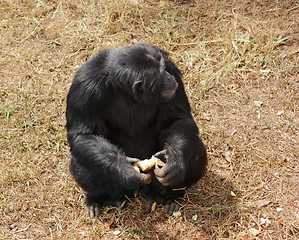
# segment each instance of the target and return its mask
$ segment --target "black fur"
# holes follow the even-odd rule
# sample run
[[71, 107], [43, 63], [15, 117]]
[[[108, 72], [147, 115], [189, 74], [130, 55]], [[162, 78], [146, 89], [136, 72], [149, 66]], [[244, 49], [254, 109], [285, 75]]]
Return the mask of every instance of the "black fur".
[[[148, 209], [154, 200], [166, 204], [166, 211], [170, 214], [178, 208], [172, 204], [179, 194], [171, 189], [177, 188], [188, 187], [198, 181], [205, 171], [207, 160], [205, 147], [198, 136], [198, 129], [192, 117], [187, 97], [185, 93], [179, 70], [168, 58], [167, 53], [155, 47], [143, 43], [138, 45], [125, 47], [118, 50], [108, 49], [104, 50], [83, 65], [76, 74], [68, 95], [66, 116], [67, 120], [67, 137], [70, 145], [71, 155], [70, 170], [75, 179], [86, 192], [86, 202], [88, 213], [91, 217], [99, 215], [99, 207], [107, 204], [119, 205], [124, 195], [131, 196], [138, 190], [150, 196]], [[167, 163], [162, 169], [155, 170], [152, 174], [139, 174], [132, 167], [131, 163], [140, 159], [146, 159], [155, 154]]]

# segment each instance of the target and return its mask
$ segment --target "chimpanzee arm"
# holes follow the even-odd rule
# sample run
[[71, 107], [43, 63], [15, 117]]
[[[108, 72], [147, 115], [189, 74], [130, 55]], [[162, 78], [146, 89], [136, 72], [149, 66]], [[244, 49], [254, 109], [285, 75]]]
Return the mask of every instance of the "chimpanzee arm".
[[161, 136], [164, 142], [164, 146], [162, 151], [156, 154], [156, 156], [166, 160], [167, 164], [161, 169], [157, 168], [155, 172], [157, 179], [164, 185], [178, 188], [181, 187], [188, 187], [200, 179], [205, 171], [207, 159], [205, 147], [198, 136], [198, 130], [194, 121], [191, 119], [186, 118], [175, 121], [172, 126], [162, 131]]
[[161, 107], [161, 125], [165, 125], [160, 132], [159, 139], [160, 145], [163, 150], [155, 155], [167, 161], [167, 163], [163, 168], [155, 170], [156, 177], [164, 186], [179, 187], [188, 187], [200, 179], [205, 172], [207, 161], [206, 150], [204, 145], [198, 135], [198, 129], [192, 116], [190, 106], [178, 71], [172, 67], [171, 63], [168, 63], [168, 67], [167, 71], [171, 73], [176, 79], [179, 85], [174, 99], [173, 99], [163, 107]]
[[71, 153], [76, 159], [77, 163], [83, 167], [99, 174], [104, 171], [109, 176], [113, 176], [114, 180], [124, 186], [125, 188], [130, 189], [137, 187], [142, 183], [149, 183], [151, 179], [150, 174], [137, 174], [129, 162], [133, 159], [127, 157], [118, 146], [114, 145], [105, 138], [105, 135], [109, 134], [104, 122], [102, 114], [107, 104], [109, 97], [111, 97], [111, 91], [106, 84], [106, 78], [104, 66], [105, 58], [107, 53], [104, 52], [89, 61], [77, 72], [67, 98], [67, 110], [66, 114], [67, 120], [67, 136], [71, 149]]

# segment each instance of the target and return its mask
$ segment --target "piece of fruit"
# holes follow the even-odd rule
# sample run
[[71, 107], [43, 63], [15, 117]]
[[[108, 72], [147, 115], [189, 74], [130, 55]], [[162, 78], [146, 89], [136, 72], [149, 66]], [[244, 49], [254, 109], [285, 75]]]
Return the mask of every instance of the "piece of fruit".
[[[150, 170], [150, 169], [156, 165], [157, 166], [161, 167], [165, 166], [165, 163], [158, 158], [154, 156], [152, 156], [151, 159], [148, 159], [136, 162], [133, 166], [136, 171], [138, 172], [139, 169], [144, 172], [146, 172]], [[137, 171], [136, 166], [139, 168]]]

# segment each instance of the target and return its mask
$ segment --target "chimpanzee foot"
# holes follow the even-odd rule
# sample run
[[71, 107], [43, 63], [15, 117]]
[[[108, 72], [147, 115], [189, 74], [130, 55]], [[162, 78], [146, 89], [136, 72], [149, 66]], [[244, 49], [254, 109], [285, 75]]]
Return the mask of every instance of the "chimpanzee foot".
[[179, 210], [181, 207], [180, 203], [177, 200], [173, 199], [174, 200], [169, 200], [165, 203], [164, 210], [165, 213], [171, 216], [173, 213], [179, 211]]
[[88, 206], [87, 204], [85, 207], [85, 212], [86, 216], [91, 218], [98, 217], [99, 217], [100, 213], [100, 205], [98, 204], [93, 204]]
[[99, 217], [100, 215], [100, 211], [101, 207], [106, 206], [114, 206], [118, 208], [120, 208], [122, 205], [123, 201], [119, 199], [120, 200], [110, 201], [101, 201], [101, 203], [92, 201], [93, 200], [89, 197], [87, 197], [86, 201], [85, 212], [86, 216], [92, 218]]
[[158, 204], [160, 204], [164, 205], [164, 212], [169, 215], [172, 215], [173, 213], [178, 211], [181, 207], [180, 203], [183, 202], [179, 199], [173, 198], [175, 199], [165, 197], [160, 195], [152, 195], [147, 198], [147, 202], [145, 207], [145, 211], [148, 213], [151, 212], [152, 207], [155, 202]]

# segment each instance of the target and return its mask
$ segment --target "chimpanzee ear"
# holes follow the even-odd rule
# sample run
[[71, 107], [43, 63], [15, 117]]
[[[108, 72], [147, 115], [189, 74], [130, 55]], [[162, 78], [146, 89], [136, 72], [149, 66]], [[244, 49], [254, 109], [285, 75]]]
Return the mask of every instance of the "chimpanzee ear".
[[132, 87], [132, 89], [133, 93], [140, 92], [142, 89], [143, 85], [143, 81], [138, 81], [134, 82], [134, 83]]

